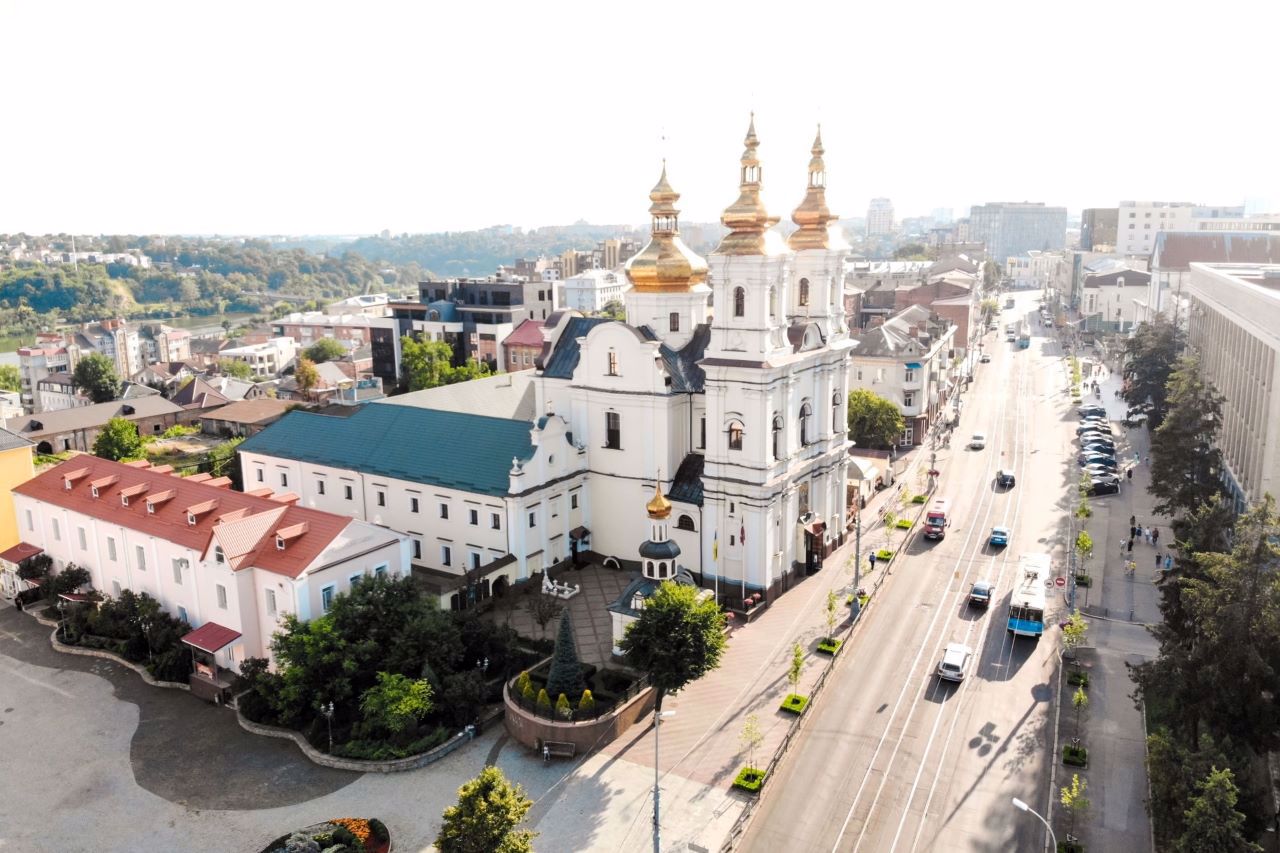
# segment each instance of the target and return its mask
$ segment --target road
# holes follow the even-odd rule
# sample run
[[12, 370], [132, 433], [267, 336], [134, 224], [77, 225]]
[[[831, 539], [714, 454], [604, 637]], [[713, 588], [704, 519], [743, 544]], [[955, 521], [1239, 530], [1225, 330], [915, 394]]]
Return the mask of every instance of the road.
[[[954, 519], [943, 541], [930, 542], [912, 532], [885, 585], [798, 741], [776, 775], [739, 849], [767, 853], [790, 850], [883, 853], [918, 851], [1039, 851], [1044, 843], [1044, 830], [1033, 816], [1012, 809], [1011, 797], [1020, 797], [1043, 815], [1046, 810], [1061, 595], [1050, 595], [1045, 638], [1012, 640], [1004, 625], [1010, 587], [1021, 553], [1050, 552], [1055, 575], [1065, 572], [1066, 515], [1078, 476], [1073, 457], [1074, 415], [1063, 391], [1066, 383], [1058, 346], [1033, 320], [1039, 291], [1021, 294], [984, 341], [993, 361], [978, 366], [950, 447], [938, 449], [939, 495], [952, 502]], [[968, 678], [958, 685], [934, 676], [944, 645], [961, 641], [976, 651]], [[1028, 351], [1004, 341], [1003, 325], [1030, 313], [1033, 338]], [[989, 611], [969, 608], [966, 593], [978, 578], [995, 580], [998, 588]], [[991, 528], [999, 523], [1014, 528], [1010, 547], [997, 550], [986, 543]], [[994, 487], [999, 468], [1014, 469], [1018, 484], [1008, 491]], [[985, 450], [966, 450], [970, 434], [986, 433]], [[880, 545], [884, 533], [875, 531], [869, 544]]]

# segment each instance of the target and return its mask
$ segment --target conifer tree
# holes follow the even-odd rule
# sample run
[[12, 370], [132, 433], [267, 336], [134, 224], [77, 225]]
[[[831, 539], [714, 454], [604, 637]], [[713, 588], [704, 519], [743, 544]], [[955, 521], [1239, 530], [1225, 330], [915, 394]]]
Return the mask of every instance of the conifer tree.
[[566, 609], [561, 613], [559, 629], [547, 682], [547, 692], [551, 695], [580, 695], [586, 686], [582, 674], [582, 666], [577, 654], [570, 611]]

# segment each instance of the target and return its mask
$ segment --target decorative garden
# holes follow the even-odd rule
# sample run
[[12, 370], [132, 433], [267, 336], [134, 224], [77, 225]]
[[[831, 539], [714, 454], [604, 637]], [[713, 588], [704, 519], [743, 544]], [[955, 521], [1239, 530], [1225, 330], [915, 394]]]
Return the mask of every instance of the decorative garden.
[[379, 819], [351, 818], [336, 818], [299, 829], [276, 839], [262, 849], [260, 853], [387, 853], [390, 848], [390, 835], [386, 826]]

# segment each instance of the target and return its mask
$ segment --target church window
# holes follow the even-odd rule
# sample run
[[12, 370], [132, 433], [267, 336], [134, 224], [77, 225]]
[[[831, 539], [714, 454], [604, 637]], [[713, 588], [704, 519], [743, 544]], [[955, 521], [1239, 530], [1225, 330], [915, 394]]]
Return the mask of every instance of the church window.
[[613, 350], [609, 350], [607, 358], [607, 371], [609, 376], [619, 376], [619, 369], [617, 353]]
[[741, 318], [745, 316], [745, 289], [741, 287], [737, 287], [734, 291], [734, 299], [733, 316], [736, 318]]
[[844, 426], [841, 421], [841, 396], [839, 392], [835, 392], [832, 396], [832, 432], [838, 434], [845, 431]]
[[678, 332], [680, 328], [680, 317], [678, 312], [671, 312], [669, 316], [669, 330], [672, 332]]
[[772, 449], [774, 458], [780, 460], [784, 458], [783, 453], [783, 420], [781, 416], [775, 414], [772, 420]]
[[798, 512], [802, 516], [808, 513], [810, 509], [810, 491], [808, 483], [803, 483], [798, 486]]
[[800, 306], [809, 306], [809, 280], [806, 278], [801, 278], [799, 282], [798, 297]]
[[812, 433], [812, 408], [809, 402], [805, 401], [801, 406], [799, 416], [800, 442], [802, 446], [806, 446], [812, 442], [815, 437]]
[[659, 562], [658, 567], [658, 578], [667, 578], [667, 564], [664, 562]]
[[743, 427], [741, 423], [737, 421], [733, 421], [729, 423], [728, 434], [729, 437], [728, 442], [730, 450], [741, 450], [743, 445]]
[[681, 515], [678, 520], [676, 525], [677, 529], [692, 531], [696, 530], [693, 520], [689, 515]]
[[769, 290], [769, 314], [770, 318], [776, 318], [777, 314], [777, 290], [776, 286], [771, 286]]
[[706, 445], [706, 418], [704, 414], [700, 419], [700, 428], [699, 449], [705, 449]]
[[611, 449], [620, 449], [620, 415], [616, 412], [605, 412], [606, 422], [606, 436], [605, 447]]

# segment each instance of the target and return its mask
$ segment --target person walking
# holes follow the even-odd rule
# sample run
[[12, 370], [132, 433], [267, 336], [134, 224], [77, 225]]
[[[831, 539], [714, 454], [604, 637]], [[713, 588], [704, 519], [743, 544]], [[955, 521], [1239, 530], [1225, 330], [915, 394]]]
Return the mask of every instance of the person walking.
[[1134, 541], [1133, 538], [1130, 538], [1127, 543], [1127, 552], [1132, 553]]
[[1135, 526], [1136, 524], [1136, 517], [1135, 515], [1131, 515], [1129, 520], [1131, 528]]
[[1153, 539], [1152, 532], [1152, 528], [1149, 527], [1144, 529], [1144, 537], [1147, 544], [1154, 544]]
[[1153, 544], [1158, 546], [1159, 535], [1159, 531], [1158, 527], [1152, 529], [1152, 536]]
[[1165, 557], [1164, 568], [1166, 572], [1171, 571], [1172, 567], [1172, 554], [1167, 554]]
[[1126, 478], [1131, 481], [1133, 476], [1133, 471], [1132, 467], [1126, 467]]
[[1138, 535], [1139, 528], [1131, 521], [1130, 534], [1129, 538], [1131, 539]]
[[1164, 561], [1164, 557], [1161, 553], [1157, 552], [1155, 556], [1155, 567], [1158, 571], [1160, 569]]

